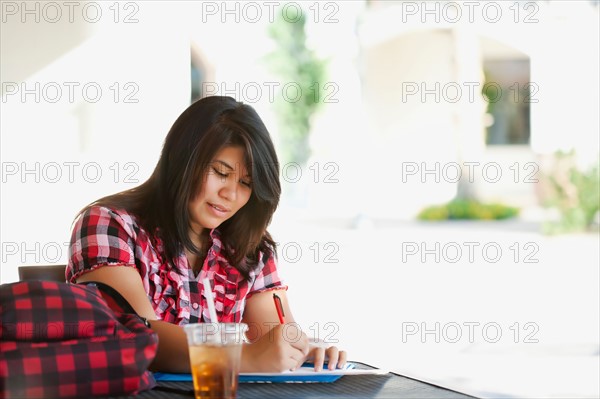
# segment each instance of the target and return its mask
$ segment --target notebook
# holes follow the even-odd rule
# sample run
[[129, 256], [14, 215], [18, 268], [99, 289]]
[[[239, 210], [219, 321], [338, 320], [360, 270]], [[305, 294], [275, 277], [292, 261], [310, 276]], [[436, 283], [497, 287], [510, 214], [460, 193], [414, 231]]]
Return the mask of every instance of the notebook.
[[[356, 374], [372, 374], [379, 370], [363, 370], [355, 369], [354, 363], [347, 363], [343, 369], [327, 370], [325, 365], [323, 370], [318, 372], [314, 371], [314, 365], [310, 363], [304, 363], [302, 367], [294, 371], [287, 371], [279, 373], [240, 373], [239, 378], [239, 383], [326, 383], [333, 382], [345, 375]], [[157, 381], [192, 381], [192, 375], [188, 373], [179, 374], [154, 372], [154, 376]]]

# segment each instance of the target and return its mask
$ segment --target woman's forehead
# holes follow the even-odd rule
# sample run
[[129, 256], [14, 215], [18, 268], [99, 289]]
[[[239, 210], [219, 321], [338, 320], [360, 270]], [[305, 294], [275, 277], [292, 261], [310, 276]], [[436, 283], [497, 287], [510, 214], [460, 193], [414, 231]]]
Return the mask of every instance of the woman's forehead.
[[248, 159], [245, 148], [241, 146], [226, 146], [219, 150], [215, 155], [212, 161], [217, 163], [221, 165], [226, 168], [234, 170], [240, 170], [246, 173], [251, 172], [247, 170], [248, 168]]

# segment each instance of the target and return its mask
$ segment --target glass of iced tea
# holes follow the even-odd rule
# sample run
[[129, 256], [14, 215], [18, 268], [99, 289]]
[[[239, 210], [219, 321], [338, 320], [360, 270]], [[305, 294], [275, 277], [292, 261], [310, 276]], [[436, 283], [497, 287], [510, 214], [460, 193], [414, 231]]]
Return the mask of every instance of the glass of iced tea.
[[193, 378], [195, 398], [200, 399], [218, 398], [235, 399], [236, 397], [242, 345], [245, 341], [245, 333], [248, 327], [243, 323], [197, 323], [184, 326], [187, 337], [189, 348], [191, 371]]

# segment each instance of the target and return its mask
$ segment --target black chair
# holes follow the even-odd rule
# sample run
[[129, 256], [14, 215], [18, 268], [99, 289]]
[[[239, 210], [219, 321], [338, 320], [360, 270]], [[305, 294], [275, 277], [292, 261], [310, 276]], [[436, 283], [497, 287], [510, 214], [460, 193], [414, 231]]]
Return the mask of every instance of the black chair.
[[38, 266], [19, 266], [18, 269], [19, 277], [19, 281], [32, 280], [38, 280], [66, 282], [65, 273], [66, 265], [40, 265]]

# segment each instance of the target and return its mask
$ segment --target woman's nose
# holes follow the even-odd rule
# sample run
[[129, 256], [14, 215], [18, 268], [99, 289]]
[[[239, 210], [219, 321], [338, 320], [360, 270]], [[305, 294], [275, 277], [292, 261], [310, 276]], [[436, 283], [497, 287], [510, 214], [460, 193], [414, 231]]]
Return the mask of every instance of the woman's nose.
[[236, 179], [232, 178], [226, 180], [220, 191], [220, 195], [224, 198], [230, 201], [235, 201], [237, 197], [238, 184], [237, 183]]

